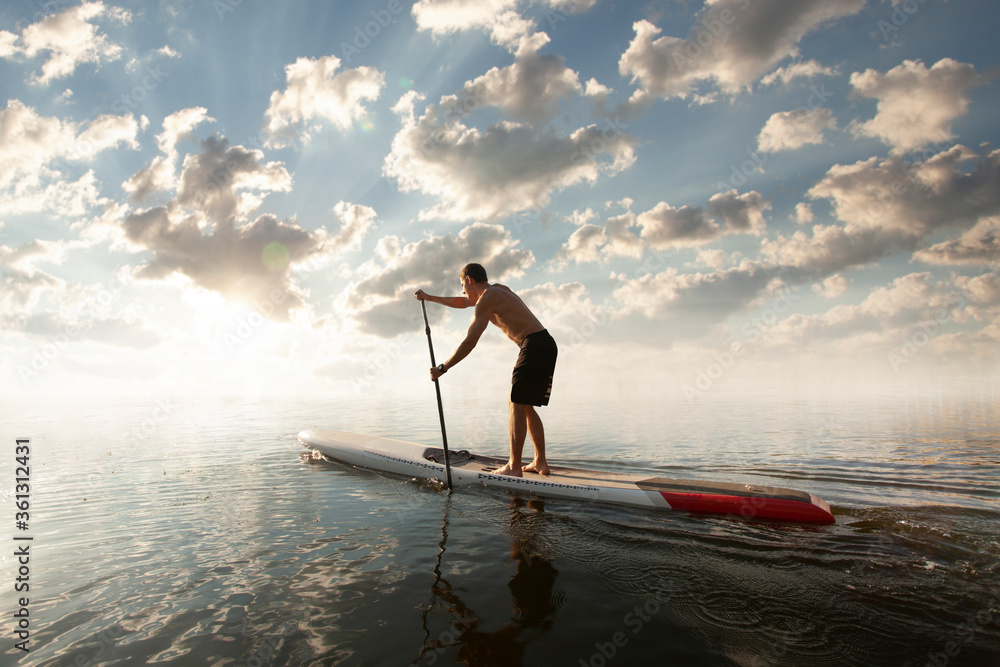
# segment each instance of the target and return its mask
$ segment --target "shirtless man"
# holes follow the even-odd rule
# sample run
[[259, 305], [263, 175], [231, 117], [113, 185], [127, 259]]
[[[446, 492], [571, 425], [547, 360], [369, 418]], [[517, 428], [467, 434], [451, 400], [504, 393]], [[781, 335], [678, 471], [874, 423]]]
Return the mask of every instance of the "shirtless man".
[[[548, 404], [557, 353], [556, 343], [539, 321], [515, 293], [504, 285], [488, 283], [485, 269], [480, 264], [468, 264], [459, 275], [465, 296], [457, 297], [432, 296], [419, 289], [414, 296], [419, 300], [425, 300], [455, 308], [474, 307], [474, 318], [466, 337], [446, 362], [429, 370], [433, 381], [437, 379], [469, 354], [490, 322], [500, 328], [506, 336], [521, 348], [513, 371], [509, 410], [510, 459], [505, 465], [494, 473], [522, 477], [522, 471], [548, 475], [550, 471], [545, 458], [543, 425], [534, 407]], [[535, 449], [534, 459], [530, 464], [522, 466], [521, 456], [527, 430], [530, 435]]]

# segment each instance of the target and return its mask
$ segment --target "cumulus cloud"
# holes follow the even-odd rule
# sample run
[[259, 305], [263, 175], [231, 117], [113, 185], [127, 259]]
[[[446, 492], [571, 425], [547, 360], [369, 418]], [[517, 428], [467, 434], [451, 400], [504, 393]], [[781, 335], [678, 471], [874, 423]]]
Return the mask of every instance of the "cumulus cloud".
[[480, 263], [486, 268], [491, 282], [519, 275], [536, 261], [530, 250], [518, 248], [518, 242], [501, 225], [474, 223], [456, 234], [448, 233], [405, 244], [397, 236], [386, 236], [379, 240], [375, 257], [359, 269], [368, 275], [349, 286], [338, 299], [334, 310], [351, 318], [362, 332], [389, 338], [413, 330], [420, 312], [414, 308], [412, 295], [418, 289], [451, 295], [458, 291], [458, 275], [464, 265], [470, 262]]
[[362, 240], [376, 224], [377, 214], [373, 208], [358, 204], [354, 204], [344, 201], [339, 201], [334, 208], [334, 212], [341, 223], [341, 228], [331, 241], [331, 246], [339, 251], [354, 249], [359, 247]]
[[854, 127], [854, 131], [857, 135], [876, 137], [891, 146], [893, 154], [902, 154], [933, 143], [942, 143], [955, 138], [951, 130], [953, 121], [966, 113], [969, 103], [968, 91], [989, 79], [977, 73], [972, 65], [961, 63], [949, 58], [940, 59], [929, 69], [920, 61], [907, 60], [884, 74], [872, 69], [852, 74], [850, 83], [859, 95], [879, 100], [875, 117]]
[[109, 40], [107, 36], [99, 30], [98, 21], [103, 20], [125, 24], [131, 21], [131, 13], [123, 9], [107, 7], [101, 2], [86, 2], [47, 16], [24, 29], [19, 36], [6, 31], [0, 32], [0, 57], [8, 58], [19, 57], [34, 58], [43, 53], [49, 56], [43, 64], [41, 74], [30, 79], [33, 84], [45, 85], [54, 80], [70, 76], [80, 64], [89, 63], [98, 64], [119, 59], [123, 49]]
[[366, 66], [339, 71], [341, 60], [331, 55], [313, 60], [303, 57], [285, 67], [286, 89], [272, 93], [269, 106], [265, 113], [267, 121], [265, 131], [269, 136], [269, 144], [278, 147], [287, 145], [298, 132], [304, 144], [310, 140], [309, 128], [300, 128], [315, 119], [327, 120], [340, 130], [346, 130], [368, 113], [363, 102], [377, 100], [384, 85], [384, 75], [375, 68]]
[[698, 93], [698, 87], [706, 83], [715, 83], [725, 94], [734, 94], [759, 78], [783, 59], [794, 53], [797, 45], [803, 37], [823, 24], [859, 12], [865, 0], [813, 0], [790, 3], [779, 0], [759, 0], [755, 2], [734, 3], [717, 1], [708, 2], [687, 40], [672, 36], [659, 36], [661, 29], [644, 19], [634, 24], [635, 36], [619, 61], [619, 71], [652, 95], [666, 99], [674, 97], [686, 98]]
[[758, 136], [758, 149], [767, 152], [773, 152], [796, 149], [808, 145], [822, 144], [825, 140], [824, 131], [828, 129], [833, 130], [837, 127], [836, 119], [829, 109], [818, 107], [817, 108], [775, 113], [770, 117]]
[[44, 117], [18, 100], [12, 98], [0, 113], [0, 134], [6, 138], [0, 146], [0, 188], [5, 188], [25, 179], [28, 183], [38, 183], [42, 174], [49, 173], [53, 161], [88, 161], [102, 151], [124, 144], [137, 149], [138, 124], [133, 116], [121, 116], [103, 115], [87, 124], [78, 124], [53, 117]]
[[835, 274], [828, 277], [821, 282], [813, 285], [813, 291], [825, 298], [832, 299], [840, 296], [847, 292], [849, 282], [842, 274]]
[[155, 137], [157, 144], [163, 155], [153, 159], [149, 165], [133, 175], [122, 186], [135, 202], [144, 203], [155, 193], [173, 190], [176, 186], [176, 162], [179, 156], [177, 145], [180, 141], [194, 139], [193, 130], [202, 122], [214, 122], [204, 107], [194, 107], [180, 110], [169, 115], [163, 120], [163, 131]]
[[449, 110], [451, 116], [466, 114], [479, 107], [492, 106], [499, 108], [514, 120], [534, 124], [545, 123], [558, 112], [558, 101], [583, 92], [577, 73], [565, 66], [562, 59], [553, 55], [542, 55], [534, 48], [520, 50], [513, 65], [502, 68], [494, 68], [466, 84], [457, 96], [443, 98], [441, 102], [442, 107]]
[[[995, 213], [1000, 207], [1000, 192], [996, 187], [1000, 174], [1000, 150], [981, 158], [964, 146], [955, 146], [922, 160], [910, 163], [894, 156], [884, 160], [873, 158], [850, 165], [835, 165], [807, 194], [813, 199], [829, 199], [837, 217], [853, 228], [896, 229], [921, 237], [943, 226], [967, 227], [976, 223], [981, 216]], [[966, 166], [975, 163], [971, 169]]]
[[946, 240], [914, 253], [914, 259], [936, 265], [995, 265], [1000, 257], [1000, 217], [990, 216], [981, 219], [977, 224], [963, 233], [958, 238]]
[[771, 207], [759, 193], [753, 191], [740, 195], [734, 190], [714, 195], [709, 201], [706, 208], [691, 205], [675, 208], [662, 201], [648, 211], [639, 214], [636, 220], [642, 240], [654, 248], [660, 249], [701, 245], [729, 233], [752, 233], [758, 235], [764, 232], [766, 224], [762, 213]]
[[5, 139], [0, 145], [0, 214], [20, 214], [32, 212], [57, 212], [61, 217], [74, 218], [84, 216], [95, 208], [108, 203], [100, 194], [99, 183], [91, 170], [70, 179], [66, 173], [77, 170], [77, 165], [91, 163], [99, 153], [122, 146], [137, 149], [138, 122], [131, 116], [103, 115], [88, 123], [75, 123], [41, 115], [18, 100], [11, 99], [0, 113], [0, 133]]
[[760, 83], [765, 86], [770, 86], [779, 81], [785, 85], [797, 78], [806, 78], [810, 79], [819, 76], [834, 76], [838, 74], [837, 68], [826, 67], [814, 60], [795, 63], [784, 67], [780, 67], [769, 74], [761, 78]]
[[[775, 264], [800, 271], [801, 279], [816, 279], [851, 267], [864, 265], [894, 254], [915, 252], [933, 234], [943, 229], [970, 230], [963, 238], [971, 244], [980, 236], [988, 243], [989, 234], [985, 227], [973, 233], [970, 229], [983, 218], [1000, 213], [1000, 194], [995, 186], [1000, 178], [1000, 152], [994, 151], [969, 169], [965, 165], [978, 157], [968, 149], [957, 146], [920, 162], [909, 163], [897, 157], [881, 160], [873, 158], [850, 165], [836, 165], [808, 192], [811, 199], [828, 199], [836, 216], [844, 225], [815, 225], [808, 234], [804, 229], [789, 236], [780, 234], [761, 243], [762, 256]], [[940, 246], [919, 257], [934, 257], [947, 246]]]
[[[468, 30], [483, 30], [489, 33], [493, 41], [515, 53], [536, 49], [549, 40], [545, 32], [539, 32], [535, 22], [522, 16], [517, 9], [520, 0], [420, 0], [413, 5], [411, 12], [419, 30], [426, 30], [437, 36]], [[548, 5], [543, 18], [551, 28], [568, 19], [565, 12], [581, 12], [590, 9], [598, 0], [542, 0], [535, 4]]]
[[[614, 299], [619, 307], [615, 317], [619, 319], [635, 316], [648, 321], [669, 322], [669, 331], [657, 328], [657, 339], [669, 344], [671, 337], [682, 338], [701, 337], [713, 326], [746, 307], [773, 286], [778, 274], [777, 269], [754, 262], [744, 261], [738, 266], [716, 270], [708, 273], [696, 272], [682, 274], [672, 267], [658, 273], [647, 273], [636, 277], [613, 273], [611, 278], [620, 285], [612, 291]], [[643, 325], [641, 320], [635, 324]]]
[[732, 233], [751, 233], [755, 235], [760, 235], [764, 233], [766, 225], [763, 215], [764, 211], [770, 209], [770, 204], [765, 201], [759, 192], [752, 191], [739, 195], [737, 190], [733, 190], [716, 194], [709, 200], [707, 208], [709, 214], [725, 223], [726, 228]]
[[[129, 213], [122, 223], [126, 239], [132, 244], [152, 253], [153, 258], [135, 271], [135, 277], [150, 280], [165, 280], [177, 275], [183, 276], [194, 286], [213, 291], [228, 298], [269, 305], [265, 312], [279, 320], [288, 320], [293, 312], [306, 306], [305, 295], [295, 284], [290, 273], [291, 267], [327, 253], [328, 238], [324, 229], [310, 231], [302, 228], [293, 220], [278, 220], [274, 215], [262, 215], [250, 222], [248, 216], [255, 211], [268, 193], [289, 190], [292, 179], [281, 163], [263, 161], [263, 152], [232, 145], [224, 138], [212, 137], [201, 142], [201, 152], [184, 158], [174, 197], [167, 204]], [[173, 129], [191, 127], [199, 114], [193, 114], [186, 123], [178, 120]], [[160, 145], [170, 150], [171, 145], [165, 138]]]
[[421, 212], [421, 218], [439, 217], [458, 220], [496, 220], [543, 204], [553, 191], [585, 182], [594, 184], [602, 174], [615, 174], [628, 168], [634, 161], [633, 138], [616, 128], [588, 125], [563, 136], [552, 129], [537, 129], [521, 123], [502, 121], [480, 130], [454, 118], [446, 119], [443, 108], [431, 105], [419, 119], [412, 115], [414, 96], [408, 96], [407, 104], [399, 103], [395, 107], [403, 116], [403, 127], [394, 138], [383, 169], [385, 175], [396, 180], [401, 190], [422, 192], [437, 197], [440, 203]]
[[935, 282], [930, 273], [922, 272], [898, 277], [886, 286], [873, 288], [860, 304], [840, 304], [823, 313], [809, 315], [794, 314], [770, 329], [768, 338], [771, 345], [785, 349], [794, 346], [816, 346], [821, 342], [832, 342], [845, 351], [861, 350], [869, 353], [873, 348], [881, 353], [883, 360], [889, 353], [899, 350], [902, 342], [922, 325], [932, 323], [935, 331], [940, 330], [942, 320], [951, 320], [961, 307], [963, 300], [951, 284], [944, 282]]
[[0, 246], [0, 286], [0, 315], [7, 319], [15, 315], [29, 311], [37, 305], [41, 296], [45, 291], [57, 289], [66, 283], [62, 280], [38, 269], [37, 264], [43, 261], [58, 262], [62, 255], [62, 247], [54, 243], [36, 239], [16, 247]]
[[677, 209], [664, 202], [660, 202], [653, 209], [639, 214], [637, 221], [642, 239], [654, 247], [661, 248], [700, 245], [717, 237], [720, 233], [719, 227], [702, 207], [687, 205]]
[[573, 218], [578, 227], [560, 249], [553, 261], [552, 268], [559, 269], [570, 262], [581, 263], [607, 261], [616, 257], [625, 257], [640, 258], [643, 252], [643, 243], [634, 230], [637, 216], [630, 211], [608, 218], [602, 226], [588, 222], [596, 217], [596, 213], [589, 209], [584, 212], [579, 212]]

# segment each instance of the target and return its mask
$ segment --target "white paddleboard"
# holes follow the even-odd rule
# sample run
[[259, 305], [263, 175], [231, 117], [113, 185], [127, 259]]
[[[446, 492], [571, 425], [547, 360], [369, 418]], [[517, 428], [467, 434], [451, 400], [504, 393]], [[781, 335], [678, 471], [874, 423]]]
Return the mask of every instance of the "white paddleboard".
[[[550, 465], [551, 475], [526, 473], [521, 478], [494, 474], [492, 470], [503, 466], [507, 460], [462, 451], [451, 451], [450, 462], [452, 481], [455, 486], [474, 484], [531, 492], [543, 496], [576, 499], [697, 513], [736, 515], [748, 519], [776, 520], [815, 524], [828, 524], [836, 522], [828, 504], [811, 493], [776, 487], [664, 478], [557, 466]], [[443, 449], [375, 436], [327, 430], [305, 430], [297, 436], [303, 445], [331, 459], [356, 466], [416, 477], [446, 480]]]

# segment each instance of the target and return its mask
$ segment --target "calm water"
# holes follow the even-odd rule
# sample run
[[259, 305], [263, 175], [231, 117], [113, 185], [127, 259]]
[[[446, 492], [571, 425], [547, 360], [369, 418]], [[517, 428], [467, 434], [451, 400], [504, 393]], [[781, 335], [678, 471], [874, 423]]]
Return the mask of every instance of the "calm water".
[[[3, 547], [3, 664], [363, 665], [637, 665], [997, 665], [1000, 657], [1000, 399], [990, 388], [881, 398], [708, 394], [699, 402], [646, 400], [617, 407], [612, 419], [595, 405], [553, 406], [545, 411], [551, 458], [567, 463], [678, 477], [766, 483], [812, 491], [832, 503], [838, 524], [817, 529], [514, 496], [495, 490], [467, 487], [449, 495], [426, 484], [311, 458], [295, 440], [298, 430], [321, 426], [433, 443], [440, 437], [432, 393], [417, 400], [163, 400], [6, 402], [0, 410], [4, 434], [2, 503], [7, 547]], [[13, 652], [13, 457], [14, 437], [31, 436], [31, 653]], [[505, 451], [504, 407], [477, 400], [458, 408], [453, 400], [446, 408], [451, 445], [495, 454]]]

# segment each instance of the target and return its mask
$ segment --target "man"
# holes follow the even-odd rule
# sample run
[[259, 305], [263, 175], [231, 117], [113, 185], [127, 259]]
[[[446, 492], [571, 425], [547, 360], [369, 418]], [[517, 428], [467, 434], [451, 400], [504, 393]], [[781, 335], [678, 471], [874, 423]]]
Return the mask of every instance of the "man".
[[[486, 271], [481, 265], [473, 263], [463, 267], [460, 278], [465, 296], [457, 297], [432, 296], [419, 289], [414, 295], [416, 299], [430, 301], [454, 308], [474, 307], [474, 318], [466, 337], [446, 362], [430, 370], [432, 380], [436, 380], [470, 354], [490, 321], [521, 348], [513, 371], [509, 410], [510, 457], [506, 465], [494, 473], [521, 477], [522, 471], [548, 475], [550, 471], [545, 458], [543, 425], [534, 407], [548, 404], [557, 353], [555, 341], [535, 316], [515, 293], [504, 285], [488, 283]], [[527, 430], [534, 444], [535, 456], [530, 464], [522, 466], [521, 456]]]

